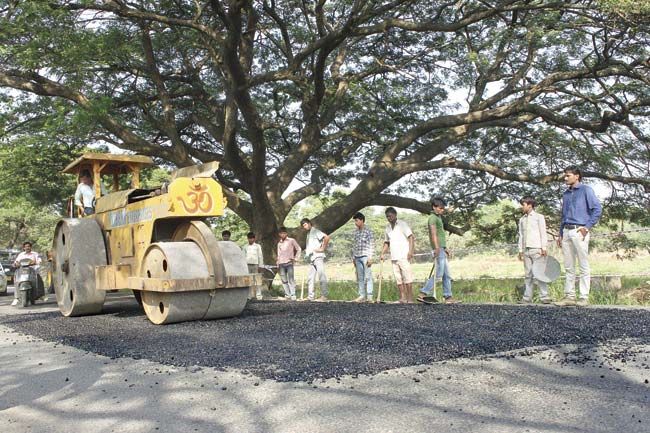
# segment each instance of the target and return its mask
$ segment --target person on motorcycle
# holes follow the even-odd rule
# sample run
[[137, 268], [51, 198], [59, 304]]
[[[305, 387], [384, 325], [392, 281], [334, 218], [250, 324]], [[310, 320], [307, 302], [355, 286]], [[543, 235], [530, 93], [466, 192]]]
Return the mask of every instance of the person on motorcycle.
[[89, 170], [81, 170], [79, 177], [79, 182], [75, 194], [75, 206], [77, 207], [79, 216], [92, 215], [94, 211], [95, 192], [93, 186], [93, 181], [91, 176]]
[[[32, 243], [28, 241], [23, 243], [23, 251], [17, 255], [13, 263], [13, 268], [19, 268], [21, 259], [30, 259], [30, 265], [34, 265], [37, 271], [40, 264], [41, 264], [41, 260], [40, 255], [32, 250]], [[14, 299], [11, 305], [15, 306], [19, 303], [17, 286], [14, 284]]]

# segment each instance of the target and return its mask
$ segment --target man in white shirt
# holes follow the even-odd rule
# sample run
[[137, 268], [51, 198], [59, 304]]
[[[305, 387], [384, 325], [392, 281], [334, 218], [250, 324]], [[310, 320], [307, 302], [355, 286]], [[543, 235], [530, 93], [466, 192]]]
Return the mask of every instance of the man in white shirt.
[[92, 179], [88, 170], [81, 170], [79, 177], [79, 182], [75, 194], [75, 205], [78, 210], [78, 215], [83, 216], [94, 214], [95, 191], [94, 191]]
[[[32, 243], [28, 241], [23, 243], [23, 251], [17, 255], [12, 265], [16, 268], [20, 266], [20, 261], [27, 258], [31, 261], [37, 271], [41, 263], [40, 255], [32, 250]], [[18, 297], [18, 289], [17, 284], [14, 283], [14, 299], [11, 305], [14, 306], [18, 305], [19, 302]]]
[[[263, 253], [260, 244], [255, 242], [257, 236], [252, 232], [248, 232], [247, 239], [248, 243], [242, 248], [245, 255], [249, 274], [262, 272], [263, 262]], [[251, 288], [251, 292], [249, 298], [251, 299], [255, 296], [258, 300], [262, 299], [262, 286], [258, 285], [255, 289]], [[252, 292], [255, 290], [255, 293]]]
[[308, 279], [309, 300], [313, 301], [315, 297], [315, 278], [319, 278], [322, 296], [317, 301], [327, 301], [327, 278], [325, 274], [325, 267], [324, 262], [325, 256], [325, 251], [330, 240], [329, 236], [313, 226], [311, 222], [308, 218], [303, 218], [301, 221], [302, 228], [307, 231], [305, 254], [310, 263]]
[[[525, 291], [520, 303], [531, 303], [533, 296], [533, 264], [546, 258], [547, 254], [547, 245], [548, 241], [544, 216], [536, 212], [534, 209], [536, 202], [532, 197], [527, 196], [520, 199], [521, 209], [524, 215], [519, 219], [518, 230], [518, 254], [519, 260], [523, 260], [524, 264], [525, 278]], [[546, 282], [537, 280], [540, 292], [540, 301], [545, 304], [550, 304], [551, 300], [548, 294], [548, 286]]]
[[400, 298], [399, 303], [412, 303], [413, 299], [412, 284], [413, 280], [410, 262], [414, 255], [414, 236], [409, 226], [403, 221], [397, 221], [397, 211], [392, 207], [388, 207], [385, 212], [386, 218], [388, 222], [385, 233], [385, 239], [380, 258], [382, 262], [385, 254], [390, 248], [391, 261], [396, 282], [400, 291]]

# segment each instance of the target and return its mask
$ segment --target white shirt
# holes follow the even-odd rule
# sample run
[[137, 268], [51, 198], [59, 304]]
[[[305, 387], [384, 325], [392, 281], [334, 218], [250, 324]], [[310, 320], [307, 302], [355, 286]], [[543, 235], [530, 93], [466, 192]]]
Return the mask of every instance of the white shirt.
[[244, 254], [245, 252], [246, 260], [247, 264], [251, 264], [256, 265], [259, 267], [263, 267], [263, 255], [261, 247], [258, 243], [249, 244], [247, 243], [243, 248]]
[[307, 234], [305, 254], [312, 261], [317, 258], [326, 256], [324, 252], [314, 252], [315, 249], [321, 248], [323, 239], [326, 235], [321, 231], [313, 226]]
[[523, 252], [525, 248], [535, 248], [546, 249], [548, 241], [545, 219], [543, 215], [533, 210], [520, 218], [518, 226], [518, 248], [519, 252]]
[[95, 194], [93, 187], [84, 183], [79, 183], [76, 190], [75, 195], [75, 205], [83, 207], [94, 207], [93, 200], [94, 202]]
[[386, 226], [385, 237], [385, 242], [389, 242], [390, 250], [391, 260], [405, 260], [408, 258], [409, 248], [409, 236], [414, 235], [407, 223], [401, 220], [397, 220], [392, 228], [390, 223]]
[[14, 261], [14, 265], [19, 265], [20, 261], [21, 260], [27, 258], [34, 261], [35, 262], [37, 267], [41, 264], [41, 259], [39, 254], [33, 251], [32, 250], [29, 254], [24, 251], [19, 253], [16, 257]]

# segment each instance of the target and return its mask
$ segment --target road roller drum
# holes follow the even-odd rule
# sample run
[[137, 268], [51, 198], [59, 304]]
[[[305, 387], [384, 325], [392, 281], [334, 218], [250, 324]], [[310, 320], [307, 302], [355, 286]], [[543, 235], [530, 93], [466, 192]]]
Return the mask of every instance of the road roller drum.
[[106, 291], [97, 290], [95, 276], [95, 267], [107, 264], [106, 250], [100, 226], [94, 219], [65, 219], [59, 222], [55, 230], [53, 266], [53, 275], [54, 285], [58, 306], [64, 316], [76, 316], [100, 313], [103, 305]]

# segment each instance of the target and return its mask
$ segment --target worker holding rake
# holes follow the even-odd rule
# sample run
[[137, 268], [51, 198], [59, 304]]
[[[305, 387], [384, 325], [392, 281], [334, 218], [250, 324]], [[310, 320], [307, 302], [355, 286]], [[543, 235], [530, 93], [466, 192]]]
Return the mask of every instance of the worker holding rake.
[[441, 216], [444, 212], [446, 204], [442, 198], [435, 198], [431, 200], [432, 212], [428, 220], [428, 225], [432, 251], [434, 262], [431, 273], [427, 282], [418, 295], [417, 301], [426, 303], [437, 302], [435, 295], [431, 297], [432, 290], [435, 286], [435, 281], [442, 281], [443, 299], [446, 304], [453, 304], [458, 302], [453, 298], [451, 290], [451, 279], [447, 257], [446, 242], [446, 235], [443, 222]]

